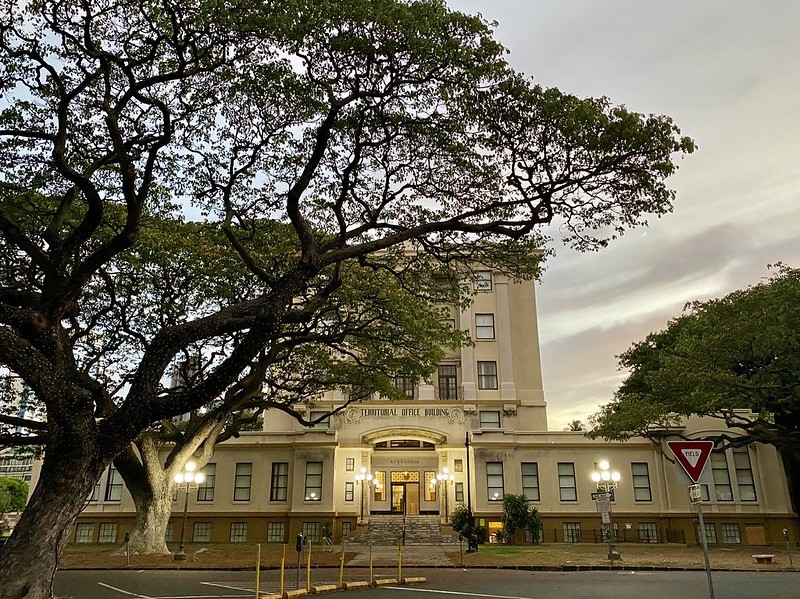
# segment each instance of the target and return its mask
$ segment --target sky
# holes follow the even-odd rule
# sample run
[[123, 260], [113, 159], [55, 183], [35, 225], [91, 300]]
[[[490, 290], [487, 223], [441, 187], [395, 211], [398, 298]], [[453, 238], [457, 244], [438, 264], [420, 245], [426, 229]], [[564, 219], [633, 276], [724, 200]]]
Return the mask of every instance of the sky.
[[555, 244], [556, 256], [549, 260], [537, 291], [543, 375], [551, 430], [563, 430], [572, 419], [586, 422], [599, 406], [609, 402], [626, 373], [618, 368], [617, 356], [652, 331], [661, 330], [690, 301], [721, 296], [756, 283], [769, 274], [768, 265], [778, 262], [800, 268], [800, 34], [800, 1], [678, 0], [657, 3], [638, 0], [449, 0], [449, 7], [497, 22], [496, 36], [510, 51], [508, 63], [543, 85], [582, 97], [605, 96], [635, 112], [668, 115], [699, 146], [695, 153], [679, 160], [679, 172], [667, 181], [677, 194], [673, 213], [650, 221], [649, 228], [633, 230], [601, 251], [583, 254]]

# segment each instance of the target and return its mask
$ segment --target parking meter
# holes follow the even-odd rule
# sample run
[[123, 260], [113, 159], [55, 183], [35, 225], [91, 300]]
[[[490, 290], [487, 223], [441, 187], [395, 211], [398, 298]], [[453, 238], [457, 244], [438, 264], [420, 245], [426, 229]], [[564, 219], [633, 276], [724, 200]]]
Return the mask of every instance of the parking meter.
[[302, 532], [298, 534], [296, 540], [296, 550], [299, 554], [303, 549], [303, 545], [305, 544], [305, 538]]

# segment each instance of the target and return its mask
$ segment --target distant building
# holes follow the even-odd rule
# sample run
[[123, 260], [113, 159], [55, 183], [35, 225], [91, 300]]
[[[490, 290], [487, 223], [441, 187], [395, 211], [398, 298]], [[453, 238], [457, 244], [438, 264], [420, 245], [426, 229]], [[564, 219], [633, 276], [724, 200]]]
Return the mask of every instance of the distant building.
[[[218, 446], [213, 461], [205, 469], [207, 480], [189, 499], [187, 542], [289, 542], [301, 530], [314, 540], [329, 522], [338, 540], [375, 514], [436, 514], [442, 519], [458, 505], [469, 501], [486, 543], [500, 527], [503, 494], [524, 494], [544, 517], [543, 542], [599, 542], [601, 521], [591, 494], [598, 489], [590, 477], [600, 461], [607, 460], [622, 475], [612, 503], [611, 521], [619, 539], [636, 542], [700, 542], [685, 482], [680, 481], [665, 445], [638, 438], [622, 444], [590, 440], [580, 432], [548, 431], [540, 362], [534, 284], [513, 282], [489, 270], [477, 273], [474, 304], [450, 315], [456, 327], [469, 330], [476, 343], [446, 357], [431, 381], [395, 380], [406, 398], [399, 401], [371, 397], [308, 429], [281, 412], [267, 412], [262, 432], [247, 432]], [[798, 534], [781, 459], [773, 446], [758, 445], [714, 454], [706, 470], [708, 481], [702, 486], [706, 538], [714, 545], [782, 543], [784, 527]], [[105, 473], [76, 524], [74, 542], [119, 542], [133, 520], [133, 506], [120, 477], [113, 469]], [[310, 419], [341, 404], [346, 398], [333, 392], [306, 409]], [[703, 436], [716, 424], [694, 419], [686, 423], [683, 436]], [[177, 498], [168, 537], [179, 531], [183, 496]], [[375, 483], [359, 480], [361, 471], [373, 476]], [[437, 476], [446, 474], [446, 482], [437, 482]]]

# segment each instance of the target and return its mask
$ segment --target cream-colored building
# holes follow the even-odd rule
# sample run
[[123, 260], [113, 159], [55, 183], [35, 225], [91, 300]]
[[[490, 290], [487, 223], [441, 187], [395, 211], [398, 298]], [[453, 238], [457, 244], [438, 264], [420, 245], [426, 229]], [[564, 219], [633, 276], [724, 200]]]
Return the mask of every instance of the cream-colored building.
[[[294, 419], [278, 411], [266, 413], [264, 431], [246, 433], [217, 447], [204, 484], [189, 497], [187, 542], [288, 542], [301, 530], [314, 539], [325, 525], [332, 525], [337, 540], [377, 514], [438, 515], [441, 520], [458, 505], [469, 502], [485, 542], [500, 525], [503, 494], [524, 494], [544, 518], [543, 542], [599, 541], [601, 522], [592, 494], [597, 488], [590, 475], [604, 459], [621, 475], [612, 506], [612, 524], [620, 539], [637, 542], [699, 542], [685, 481], [678, 474], [666, 446], [638, 438], [622, 444], [589, 440], [580, 433], [548, 431], [540, 362], [534, 282], [515, 283], [490, 271], [477, 273], [474, 304], [462, 312], [451, 313], [456, 326], [469, 330], [475, 343], [446, 358], [431, 381], [396, 380], [407, 398], [401, 401], [375, 398], [352, 405], [313, 428], [304, 428]], [[773, 447], [758, 445], [713, 455], [706, 469], [703, 509], [709, 542], [721, 544], [783, 543], [783, 529], [788, 527], [791, 540], [798, 536], [781, 459]], [[78, 542], [119, 541], [132, 521], [132, 503], [117, 472], [107, 472], [78, 521], [74, 539]], [[332, 393], [305, 410], [311, 418], [343, 404], [346, 398]], [[708, 421], [688, 421], [682, 434], [689, 437], [707, 434]], [[183, 496], [175, 505], [170, 535], [178, 536]]]

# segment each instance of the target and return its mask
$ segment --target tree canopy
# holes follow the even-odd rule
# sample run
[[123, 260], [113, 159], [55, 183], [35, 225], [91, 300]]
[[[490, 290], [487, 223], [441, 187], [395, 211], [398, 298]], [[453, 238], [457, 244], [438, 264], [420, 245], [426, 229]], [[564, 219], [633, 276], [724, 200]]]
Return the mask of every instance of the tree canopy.
[[[336, 321], [354, 315], [347, 277], [368, 278], [373, 291], [382, 287], [381, 277], [412, 296], [434, 302], [442, 295], [432, 273], [453, 283], [468, 280], [471, 266], [491, 267], [518, 279], [533, 278], [551, 239], [541, 225], [556, 224], [566, 244], [579, 249], [597, 249], [627, 229], [671, 210], [674, 193], [664, 181], [676, 169], [675, 157], [695, 148], [667, 116], [636, 114], [605, 99], [581, 99], [535, 85], [505, 64], [504, 51], [482, 19], [448, 10], [441, 0], [232, 0], [228, 3], [178, 0], [45, 0], [5, 4], [0, 13], [0, 257], [0, 364], [23, 383], [44, 411], [43, 422], [4, 412], [0, 421], [15, 430], [0, 436], [1, 444], [43, 443], [46, 447], [39, 483], [0, 560], [0, 596], [50, 597], [54, 570], [71, 524], [103, 469], [145, 431], [165, 419], [196, 410], [228, 393], [268, 356], [283, 351], [292, 368], [305, 368], [304, 354], [330, 351], [312, 343], [320, 332], [335, 344]], [[223, 348], [207, 355], [204, 375], [177, 389], [164, 384], [170, 369], [199, 348]], [[152, 286], [163, 264], [173, 264], [178, 250], [183, 271]], [[337, 369], [348, 368], [344, 360], [330, 360]], [[375, 351], [367, 340], [358, 351]]]
[[736, 431], [724, 438], [729, 444], [740, 445], [756, 442], [771, 444], [795, 456], [800, 455], [800, 328], [800, 271], [781, 266], [769, 280], [718, 299], [691, 303], [684, 314], [671, 321], [665, 330], [653, 333], [620, 356], [620, 365], [631, 370], [616, 394], [615, 399], [594, 416], [592, 435], [620, 440], [635, 435], [659, 434], [677, 426], [683, 418], [693, 415], [715, 417]]
[[19, 512], [23, 510], [27, 501], [28, 491], [28, 485], [23, 479], [8, 477], [0, 477], [0, 515], [10, 512]]

